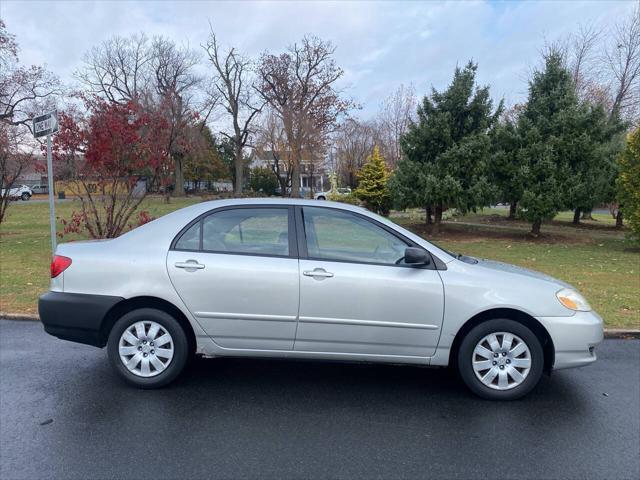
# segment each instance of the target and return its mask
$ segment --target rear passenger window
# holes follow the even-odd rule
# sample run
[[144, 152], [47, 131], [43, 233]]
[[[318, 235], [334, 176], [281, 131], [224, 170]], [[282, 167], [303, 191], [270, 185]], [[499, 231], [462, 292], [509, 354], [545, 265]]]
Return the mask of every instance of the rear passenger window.
[[196, 250], [196, 251], [200, 249], [200, 222], [197, 222], [186, 231], [175, 244], [175, 249], [182, 250]]
[[288, 208], [244, 208], [225, 210], [214, 213], [203, 219], [203, 237], [202, 250], [207, 251], [225, 253], [236, 253], [289, 256]]

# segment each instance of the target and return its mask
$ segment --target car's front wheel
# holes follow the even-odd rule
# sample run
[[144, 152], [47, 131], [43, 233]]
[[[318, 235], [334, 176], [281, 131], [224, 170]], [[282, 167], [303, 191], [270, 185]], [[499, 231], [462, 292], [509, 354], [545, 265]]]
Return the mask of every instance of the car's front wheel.
[[29, 200], [31, 196], [27, 192], [23, 192], [25, 193], [22, 193], [21, 198], [23, 201], [27, 201]]
[[544, 355], [541, 343], [535, 334], [523, 324], [509, 319], [494, 319], [479, 324], [467, 333], [459, 348], [457, 362], [460, 375], [467, 386], [476, 394], [486, 399], [499, 400], [511, 400], [519, 398], [530, 392], [538, 383], [543, 373]]
[[142, 308], [130, 312], [121, 317], [112, 328], [107, 343], [110, 362], [117, 373], [128, 383], [140, 388], [148, 389], [162, 387], [174, 380], [183, 371], [189, 356], [189, 343], [183, 328], [175, 318], [163, 311], [151, 308]]

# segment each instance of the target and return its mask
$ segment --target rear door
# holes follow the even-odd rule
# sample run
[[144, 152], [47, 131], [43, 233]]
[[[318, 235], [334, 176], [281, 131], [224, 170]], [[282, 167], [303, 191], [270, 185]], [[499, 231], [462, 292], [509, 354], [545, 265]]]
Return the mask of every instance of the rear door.
[[326, 207], [305, 207], [298, 212], [299, 236], [304, 239], [300, 246], [300, 304], [299, 321], [294, 350], [354, 354], [432, 357], [437, 345], [443, 320], [444, 304], [443, 285], [438, 272], [433, 266], [417, 267], [403, 264], [405, 247], [415, 245], [365, 216], [343, 210]]
[[299, 283], [297, 248], [293, 227], [293, 207], [279, 206], [247, 206], [218, 209], [192, 222], [176, 239], [167, 257], [167, 268], [172, 282], [183, 301], [207, 333], [221, 347], [233, 349], [292, 350], [294, 342], [298, 309]]

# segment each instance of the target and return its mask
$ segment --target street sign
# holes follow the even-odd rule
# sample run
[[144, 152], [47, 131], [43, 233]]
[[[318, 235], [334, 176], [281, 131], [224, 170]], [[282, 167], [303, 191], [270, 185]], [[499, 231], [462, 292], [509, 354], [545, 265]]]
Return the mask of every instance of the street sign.
[[33, 133], [35, 138], [47, 136], [47, 166], [50, 213], [50, 230], [51, 238], [52, 256], [55, 255], [56, 245], [56, 235], [55, 212], [53, 173], [52, 160], [52, 145], [51, 138], [52, 134], [58, 131], [58, 126], [57, 111], [53, 111], [37, 117], [33, 118]]
[[49, 135], [58, 131], [58, 126], [57, 111], [53, 111], [34, 118], [33, 121], [33, 133], [36, 138]]

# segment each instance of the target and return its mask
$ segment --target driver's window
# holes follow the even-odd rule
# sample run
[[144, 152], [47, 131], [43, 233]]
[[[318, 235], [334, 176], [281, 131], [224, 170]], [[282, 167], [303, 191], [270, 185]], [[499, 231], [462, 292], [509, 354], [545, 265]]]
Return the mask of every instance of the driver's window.
[[308, 254], [310, 258], [319, 259], [383, 264], [394, 265], [402, 262], [405, 249], [408, 245], [397, 237], [365, 218], [357, 215], [328, 208], [304, 207], [303, 212]]

